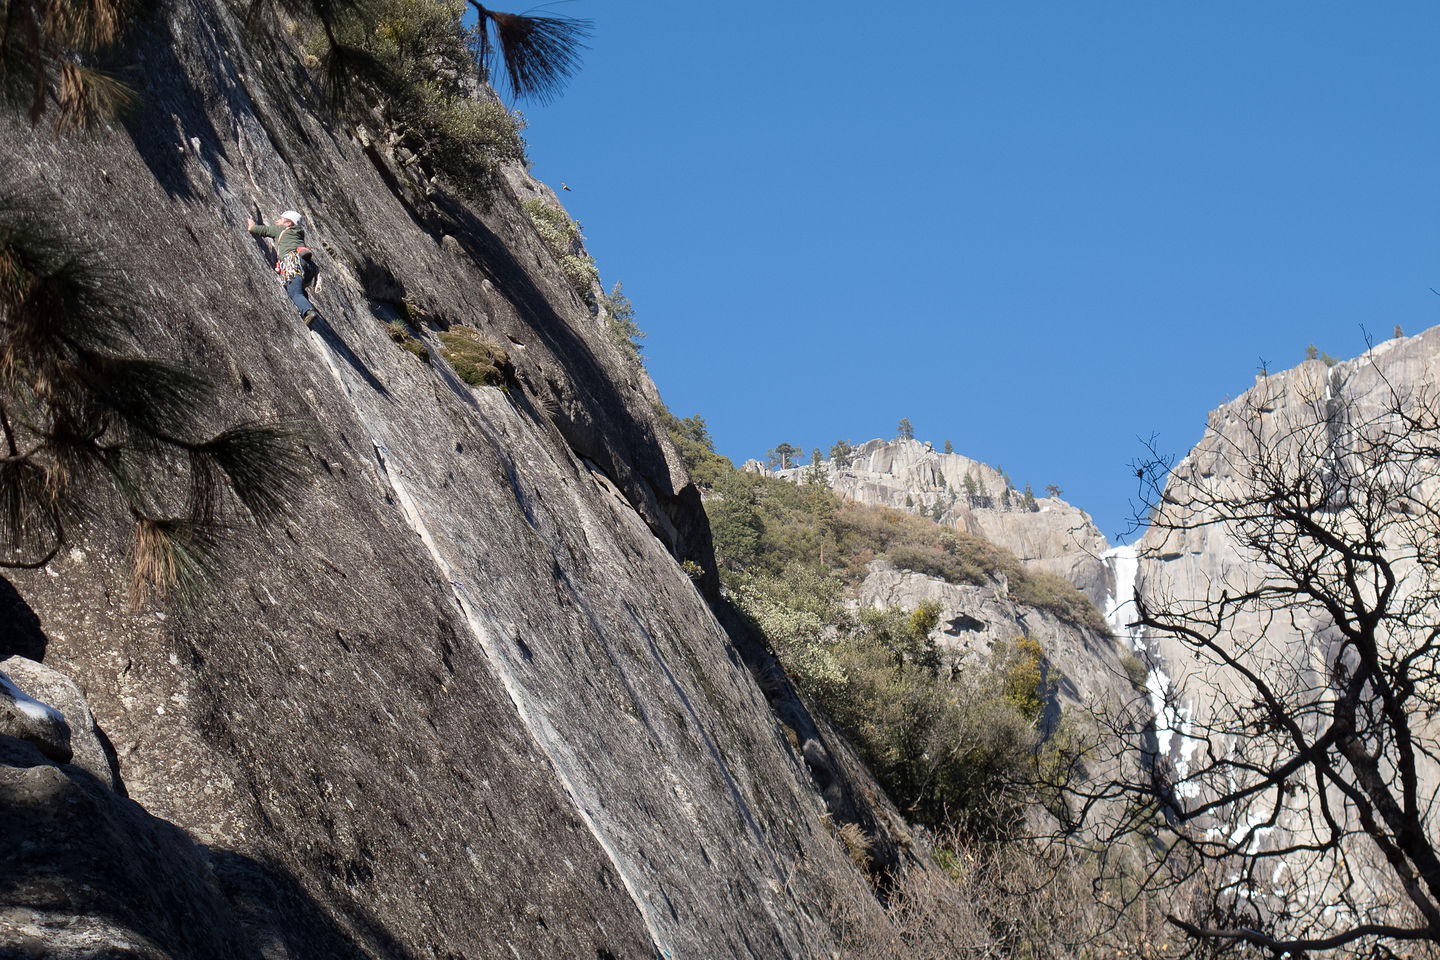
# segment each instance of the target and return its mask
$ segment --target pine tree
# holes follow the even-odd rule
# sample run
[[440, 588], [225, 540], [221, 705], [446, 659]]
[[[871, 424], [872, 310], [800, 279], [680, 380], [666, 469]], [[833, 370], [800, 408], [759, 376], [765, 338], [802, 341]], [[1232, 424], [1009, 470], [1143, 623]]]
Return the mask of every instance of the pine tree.
[[824, 467], [820, 449], [817, 447], [812, 449], [812, 453], [810, 466], [805, 475], [804, 482], [810, 485], [828, 485], [828, 478]]
[[904, 440], [912, 440], [914, 437], [914, 429], [908, 416], [900, 419], [897, 425], [898, 437]]
[[593, 28], [591, 21], [572, 18], [520, 15], [494, 11], [473, 0], [467, 0], [480, 16], [474, 33], [477, 58], [482, 74], [491, 75], [498, 59], [504, 70], [512, 95], [543, 105], [553, 101], [579, 65], [579, 53]]
[[140, 355], [144, 325], [133, 307], [139, 298], [119, 274], [104, 267], [100, 255], [53, 228], [53, 218], [12, 197], [0, 197], [0, 443], [0, 542], [10, 548], [0, 567], [42, 568], [75, 538], [84, 518], [108, 515], [115, 507], [131, 524], [130, 561], [135, 594], [195, 593], [218, 570], [223, 536], [235, 528], [230, 500], [258, 524], [275, 522], [291, 509], [310, 471], [297, 424], [249, 422], [214, 430], [223, 413], [212, 384], [195, 370]]
[[57, 111], [56, 128], [85, 127], [113, 116], [133, 98], [133, 92], [119, 81], [87, 64], [97, 53], [120, 42], [141, 6], [138, 0], [3, 0], [0, 4], [0, 91], [9, 102], [26, 105], [31, 124], [38, 122], [53, 101]]
[[1024, 494], [1022, 500], [1022, 507], [1026, 510], [1032, 512], [1038, 511], [1039, 506], [1028, 482], [1025, 487]]

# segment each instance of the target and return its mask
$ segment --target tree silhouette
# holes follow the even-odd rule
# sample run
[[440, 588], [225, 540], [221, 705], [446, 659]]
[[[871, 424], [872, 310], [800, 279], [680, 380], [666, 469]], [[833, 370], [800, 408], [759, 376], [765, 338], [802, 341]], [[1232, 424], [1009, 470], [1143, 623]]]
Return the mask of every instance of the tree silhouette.
[[1440, 944], [1440, 835], [1433, 806], [1440, 775], [1440, 739], [1433, 720], [1440, 707], [1440, 551], [1440, 403], [1433, 394], [1395, 390], [1375, 368], [1351, 371], [1345, 400], [1332, 394], [1329, 375], [1301, 369], [1258, 385], [1236, 413], [1236, 425], [1210, 432], [1180, 466], [1153, 454], [1137, 466], [1150, 525], [1143, 555], [1158, 558], [1205, 540], [1223, 563], [1206, 577], [1149, 567], [1137, 589], [1134, 623], [1147, 650], [1169, 649], [1166, 661], [1185, 671], [1159, 707], [1171, 748], [1157, 756], [1153, 731], [1129, 735], [1131, 756], [1149, 755], [1150, 764], [1084, 794], [1084, 806], [1113, 815], [1099, 847], [1138, 827], [1151, 863], [1135, 875], [1171, 904], [1169, 920], [1192, 937], [1220, 951], [1241, 942], [1279, 958], [1341, 949], [1397, 957], [1383, 943], [1407, 940]]
[[487, 77], [491, 77], [498, 60], [503, 68], [512, 96], [544, 105], [555, 99], [579, 65], [581, 49], [585, 49], [584, 39], [590, 36], [593, 26], [590, 20], [557, 17], [518, 15], [492, 10], [473, 0], [467, 0], [478, 16], [474, 41], [478, 66]]

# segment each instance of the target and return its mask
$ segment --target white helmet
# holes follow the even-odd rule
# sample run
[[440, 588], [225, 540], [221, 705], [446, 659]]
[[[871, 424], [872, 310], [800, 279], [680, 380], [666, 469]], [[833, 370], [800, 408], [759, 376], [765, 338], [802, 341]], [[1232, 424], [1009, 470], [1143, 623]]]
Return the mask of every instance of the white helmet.
[[280, 214], [280, 217], [290, 220], [294, 224], [299, 225], [302, 219], [302, 215], [298, 212], [294, 210], [286, 210]]

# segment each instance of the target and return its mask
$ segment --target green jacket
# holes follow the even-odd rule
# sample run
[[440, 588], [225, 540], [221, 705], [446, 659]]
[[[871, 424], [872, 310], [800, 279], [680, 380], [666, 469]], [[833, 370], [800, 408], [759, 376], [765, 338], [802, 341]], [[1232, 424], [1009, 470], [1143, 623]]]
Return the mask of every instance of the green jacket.
[[300, 246], [305, 246], [305, 235], [303, 227], [296, 225], [283, 228], [268, 224], [258, 223], [248, 230], [251, 234], [273, 238], [276, 243], [277, 255], [282, 258], [288, 254], [293, 253]]

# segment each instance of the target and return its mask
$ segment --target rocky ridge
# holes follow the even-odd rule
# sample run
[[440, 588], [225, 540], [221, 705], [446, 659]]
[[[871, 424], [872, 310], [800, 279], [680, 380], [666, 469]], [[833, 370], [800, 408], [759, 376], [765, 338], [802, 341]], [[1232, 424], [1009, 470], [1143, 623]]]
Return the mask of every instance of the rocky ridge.
[[[842, 465], [831, 459], [820, 464], [827, 481], [838, 494], [850, 501], [928, 515], [1008, 549], [1028, 567], [1054, 572], [1077, 586], [1099, 607], [1113, 588], [1108, 566], [1102, 558], [1110, 546], [1086, 512], [1057, 497], [1036, 497], [1036, 511], [1020, 507], [1020, 494], [1012, 491], [1010, 507], [1001, 502], [1008, 481], [999, 470], [960, 454], [938, 452], [932, 444], [912, 439], [874, 440], [853, 447], [851, 462]], [[775, 471], [775, 475], [796, 482], [802, 481], [812, 467], [802, 466]], [[766, 470], [759, 461], [750, 460], [745, 468], [760, 471]], [[967, 477], [975, 484], [975, 495], [968, 493]]]
[[[1085, 512], [1056, 497], [1037, 498], [1035, 511], [1021, 507], [1021, 494], [1012, 491], [1012, 506], [1002, 503], [998, 493], [1008, 485], [1001, 471], [959, 454], [938, 452], [932, 444], [911, 439], [873, 440], [854, 447], [849, 462], [821, 461], [822, 474], [835, 492], [849, 501], [932, 516], [942, 525], [955, 526], [1011, 551], [1026, 568], [1054, 572], [1078, 586], [1101, 611], [1114, 588], [1108, 544]], [[927, 602], [937, 605], [940, 619], [932, 635], [938, 646], [963, 662], [984, 663], [994, 651], [1023, 637], [1036, 641], [1043, 652], [1047, 676], [1048, 720], [1053, 721], [1063, 709], [1125, 704], [1136, 697], [1132, 682], [1121, 660], [1130, 647], [1113, 636], [1017, 601], [1003, 575], [984, 585], [955, 584], [879, 560], [872, 563], [854, 601], [863, 607], [913, 609]], [[806, 482], [813, 466], [775, 470], [774, 476], [796, 483]], [[744, 469], [766, 473], [766, 466], [752, 459]], [[976, 495], [968, 495], [967, 476], [975, 486]]]
[[[1424, 396], [1440, 379], [1440, 327], [1412, 337], [1384, 341], [1357, 358], [1329, 365], [1312, 359], [1292, 369], [1258, 375], [1251, 389], [1211, 411], [1204, 436], [1173, 469], [1178, 483], [1191, 476], [1213, 480], [1220, 489], [1237, 488], [1243, 481], [1235, 466], [1254, 451], [1255, 439], [1249, 434], [1249, 412], [1261, 409], [1277, 422], [1303, 421], [1319, 398], [1351, 406], [1351, 417], [1360, 423], [1378, 416], [1390, 400], [1392, 390]], [[1204, 598], [1211, 588], [1233, 582], [1238, 588], [1249, 582], [1254, 561], [1217, 525], [1198, 525], [1180, 532], [1151, 528], [1132, 546], [1116, 553], [1121, 562], [1128, 561], [1131, 583], [1120, 583], [1114, 618], [1124, 621], [1127, 594], [1179, 600]], [[1177, 735], [1185, 722], [1204, 722], [1214, 704], [1236, 693], [1223, 680], [1196, 669], [1190, 651], [1169, 638], [1136, 635], [1132, 641], [1146, 648], [1162, 671], [1161, 685], [1179, 695], [1172, 712]], [[1275, 662], [1290, 660], [1323, 670], [1324, 624], [1317, 619], [1262, 626], [1256, 617], [1245, 615], [1233, 622], [1237, 634], [1262, 634]], [[1174, 739], [1177, 751], [1184, 737]]]

